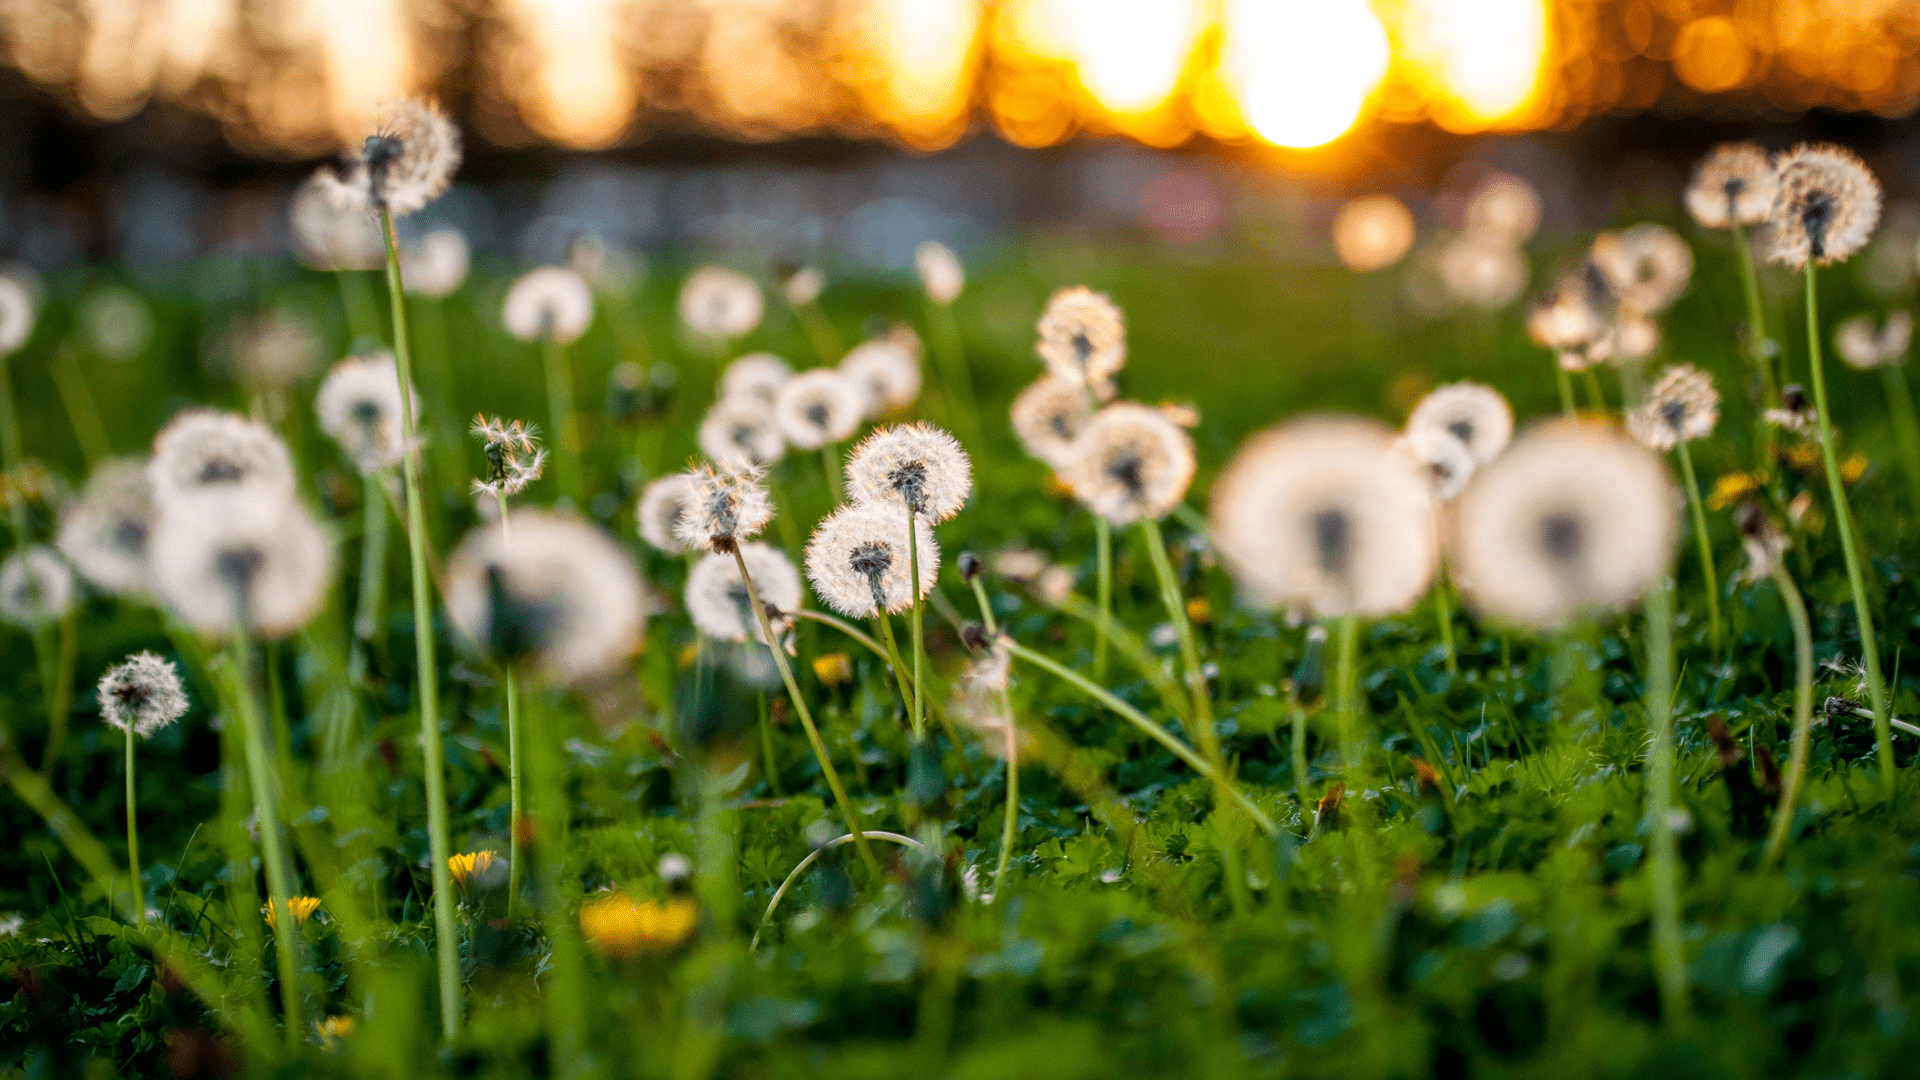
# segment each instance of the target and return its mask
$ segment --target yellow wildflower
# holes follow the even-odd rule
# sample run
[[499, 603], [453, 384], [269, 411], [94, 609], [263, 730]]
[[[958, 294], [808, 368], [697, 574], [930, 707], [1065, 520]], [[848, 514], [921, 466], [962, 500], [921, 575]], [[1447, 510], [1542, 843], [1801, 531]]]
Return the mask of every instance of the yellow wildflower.
[[664, 903], [634, 899], [617, 891], [583, 905], [579, 913], [580, 926], [588, 944], [603, 955], [620, 959], [632, 958], [646, 952], [668, 949], [684, 941], [695, 928], [697, 911], [691, 899], [675, 898]]
[[696, 642], [687, 645], [681, 649], [678, 655], [678, 667], [682, 670], [690, 668], [698, 658], [699, 646]]
[[478, 880], [484, 879], [498, 857], [492, 851], [477, 852], [454, 855], [449, 857], [450, 870], [455, 880], [464, 888], [469, 888]]
[[1722, 510], [1748, 495], [1757, 492], [1761, 487], [1756, 478], [1747, 473], [1736, 471], [1721, 475], [1717, 480], [1707, 502], [1709, 507], [1714, 510]]
[[329, 1050], [337, 1049], [341, 1041], [353, 1034], [357, 1022], [355, 1017], [348, 1015], [335, 1015], [320, 1019], [315, 1022], [315, 1030], [323, 1047]]
[[1194, 623], [1209, 623], [1211, 617], [1209, 601], [1204, 597], [1192, 597], [1186, 603], [1187, 618]]
[[[288, 899], [287, 904], [292, 913], [296, 927], [305, 923], [321, 904], [321, 900], [317, 897], [297, 896]], [[276, 926], [275, 908], [270, 904], [261, 907], [269, 926]]]
[[1846, 483], [1851, 484], [1856, 482], [1863, 476], [1869, 461], [1863, 453], [1855, 453], [1844, 460], [1840, 465], [1840, 472], [1842, 480]]
[[812, 660], [813, 670], [822, 684], [829, 686], [836, 686], [852, 681], [853, 673], [849, 657], [844, 653], [832, 653], [818, 656]]
[[1801, 471], [1810, 471], [1820, 466], [1822, 457], [1820, 447], [1813, 443], [1794, 443], [1783, 448], [1783, 455], [1790, 465]]

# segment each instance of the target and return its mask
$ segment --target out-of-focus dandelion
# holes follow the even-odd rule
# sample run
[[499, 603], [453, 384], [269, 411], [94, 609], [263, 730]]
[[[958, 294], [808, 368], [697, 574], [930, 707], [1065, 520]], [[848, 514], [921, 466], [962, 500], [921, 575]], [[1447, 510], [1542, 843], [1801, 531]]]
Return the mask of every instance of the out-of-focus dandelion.
[[811, 450], [843, 441], [853, 434], [863, 417], [863, 397], [858, 386], [834, 368], [818, 368], [796, 375], [781, 386], [774, 400], [773, 413], [780, 432], [788, 444], [803, 450]]
[[719, 388], [722, 398], [744, 397], [759, 400], [771, 406], [781, 387], [794, 376], [792, 369], [785, 360], [773, 354], [763, 352], [741, 356], [727, 365], [721, 377]]
[[294, 485], [291, 460], [283, 443], [266, 426], [234, 414], [196, 407], [179, 413], [156, 436], [147, 472], [155, 504], [163, 506], [180, 499], [222, 492], [251, 493], [270, 500], [291, 499]]
[[1046, 374], [1023, 390], [1013, 401], [1010, 412], [1014, 432], [1028, 453], [1058, 471], [1065, 469], [1073, 459], [1075, 440], [1093, 416], [1093, 408], [1083, 385], [1070, 382]]
[[962, 292], [965, 282], [964, 269], [956, 254], [945, 244], [929, 240], [916, 245], [914, 256], [914, 265], [925, 292], [933, 303], [944, 306], [952, 304]]
[[[751, 640], [769, 645], [762, 632], [736, 561], [728, 554], [712, 553], [700, 559], [689, 573], [685, 589], [686, 610], [697, 629], [714, 640], [739, 643]], [[799, 573], [782, 552], [759, 542], [741, 543], [740, 554], [754, 582], [761, 603], [784, 614], [799, 610], [805, 598]], [[783, 621], [774, 620], [768, 615], [776, 634], [784, 635]]]
[[134, 738], [148, 738], [186, 713], [189, 703], [174, 663], [144, 650], [107, 670], [98, 683], [97, 696], [104, 723], [123, 732], [125, 739], [125, 787], [129, 866], [134, 908], [143, 924], [146, 910], [143, 893], [138, 848]]
[[1698, 163], [1685, 193], [1685, 204], [1690, 214], [1702, 227], [1719, 229], [1762, 224], [1769, 219], [1778, 188], [1778, 179], [1770, 155], [1758, 145], [1748, 142], [1720, 144]]
[[643, 540], [664, 554], [673, 555], [685, 552], [688, 548], [677, 536], [677, 526], [693, 505], [695, 497], [694, 477], [687, 472], [671, 474], [653, 481], [643, 491], [635, 512], [639, 531]]
[[36, 290], [18, 275], [11, 272], [0, 272], [0, 357], [10, 356], [21, 349], [31, 337], [37, 318]]
[[697, 925], [697, 909], [692, 899], [680, 897], [661, 902], [634, 899], [622, 893], [615, 892], [584, 903], [578, 913], [581, 931], [589, 946], [599, 953], [613, 959], [630, 960], [648, 953], [671, 949], [689, 938]]
[[324, 1050], [331, 1052], [339, 1050], [344, 1043], [352, 1034], [357, 1026], [357, 1019], [350, 1015], [336, 1015], [322, 1018], [315, 1022], [315, 1034]]
[[1907, 311], [1894, 311], [1876, 328], [1871, 316], [1857, 316], [1842, 323], [1835, 333], [1836, 349], [1848, 365], [1861, 370], [1877, 369], [1882, 376], [1884, 392], [1911, 493], [1920, 502], [1920, 421], [1916, 420], [1913, 398], [1906, 379], [1905, 366], [1912, 335], [1912, 317]]
[[451, 226], [440, 226], [426, 232], [414, 243], [402, 249], [401, 256], [402, 277], [408, 294], [431, 300], [443, 299], [459, 289], [466, 279], [470, 265], [470, 246], [463, 232]]
[[717, 341], [726, 341], [744, 336], [758, 326], [763, 314], [763, 299], [758, 285], [744, 274], [717, 266], [707, 266], [696, 270], [684, 283], [678, 299], [678, 310], [683, 323], [697, 336]]
[[939, 549], [925, 518], [914, 518], [919, 566], [918, 587], [914, 586], [910, 570], [909, 546], [905, 517], [870, 504], [840, 508], [820, 522], [807, 546], [805, 560], [808, 579], [820, 600], [849, 618], [864, 618], [907, 611], [933, 586], [938, 577]]
[[228, 327], [214, 348], [230, 372], [252, 390], [283, 391], [308, 378], [320, 364], [322, 341], [306, 320], [284, 309], [276, 309], [259, 316], [241, 320]]
[[500, 860], [494, 852], [483, 850], [477, 852], [457, 854], [449, 857], [449, 868], [452, 878], [464, 889], [472, 890], [484, 884], [491, 878], [493, 869]]
[[1405, 257], [1415, 240], [1415, 222], [1412, 214], [1400, 199], [1383, 193], [1358, 197], [1346, 203], [1335, 217], [1332, 234], [1337, 255], [1348, 269], [1361, 273], [1368, 273], [1390, 267]]
[[1570, 419], [1576, 412], [1570, 373], [1585, 370], [1591, 363], [1611, 356], [1615, 342], [1614, 323], [1617, 304], [1603, 272], [1590, 261], [1562, 274], [1534, 300], [1527, 318], [1527, 328], [1531, 341], [1556, 353], [1556, 375], [1564, 414]]
[[1781, 557], [1791, 544], [1755, 498], [1745, 498], [1735, 508], [1734, 519], [1749, 561], [1740, 578], [1749, 584], [1769, 577], [1779, 590], [1793, 629], [1796, 647], [1796, 675], [1794, 705], [1794, 722], [1788, 765], [1782, 778], [1780, 796], [1762, 862], [1773, 863], [1783, 848], [1790, 831], [1795, 807], [1809, 754], [1812, 713], [1813, 648], [1810, 623], [1803, 599]]
[[1656, 314], [1667, 309], [1690, 282], [1694, 261], [1691, 249], [1679, 235], [1665, 226], [1653, 223], [1643, 223], [1615, 232], [1603, 232], [1594, 240], [1590, 257], [1594, 266], [1598, 267], [1622, 305], [1642, 314]]
[[566, 267], [544, 266], [530, 271], [520, 277], [509, 290], [503, 304], [503, 320], [509, 332], [520, 341], [571, 343], [584, 334], [591, 323], [594, 311], [593, 293], [586, 281], [576, 272]]
[[379, 223], [362, 209], [340, 203], [331, 170], [323, 168], [297, 190], [289, 206], [289, 223], [294, 255], [308, 268], [324, 271], [363, 271], [381, 268], [385, 258], [384, 242]]
[[1705, 582], [1712, 644], [1717, 656], [1721, 643], [1721, 623], [1718, 599], [1719, 587], [1703, 503], [1687, 443], [1711, 435], [1719, 416], [1719, 396], [1709, 375], [1691, 365], [1685, 364], [1667, 369], [1655, 383], [1643, 404], [1629, 411], [1626, 419], [1629, 433], [1644, 446], [1657, 451], [1674, 450], [1680, 460]]
[[1451, 502], [1470, 478], [1479, 464], [1464, 442], [1441, 429], [1410, 426], [1400, 438], [1399, 447], [1428, 476], [1435, 499], [1442, 503]]
[[[294, 926], [304, 925], [318, 910], [322, 902], [320, 898], [308, 896], [293, 896], [286, 900], [285, 907], [291, 913]], [[276, 924], [276, 911], [279, 905], [270, 903], [261, 907], [262, 914], [270, 928]]]
[[55, 549], [44, 544], [29, 544], [16, 548], [0, 565], [0, 620], [34, 633], [61, 620], [74, 608], [77, 598], [73, 572]]
[[726, 397], [714, 403], [705, 414], [699, 427], [697, 438], [701, 451], [718, 465], [736, 468], [771, 465], [785, 453], [786, 444], [770, 403], [751, 397]]
[[921, 368], [914, 352], [889, 336], [865, 341], [851, 349], [839, 362], [838, 370], [863, 391], [865, 417], [872, 419], [911, 405], [918, 399], [922, 386]]
[[1542, 206], [1537, 192], [1532, 184], [1523, 178], [1511, 174], [1496, 172], [1481, 179], [1469, 194], [1464, 215], [1466, 228], [1469, 233], [1516, 248], [1531, 240], [1539, 228], [1542, 216]]
[[383, 103], [376, 111], [375, 128], [358, 150], [347, 154], [337, 164], [321, 171], [325, 188], [343, 206], [403, 216], [424, 208], [448, 189], [463, 156], [459, 129], [433, 105], [413, 98]]
[[717, 468], [703, 466], [690, 471], [690, 501], [675, 525], [675, 535], [686, 548], [703, 551], [729, 553], [737, 544], [756, 537], [773, 517], [773, 507], [764, 482], [764, 473], [758, 468]]
[[1456, 302], [1489, 311], [1503, 309], [1514, 303], [1524, 291], [1528, 278], [1528, 268], [1524, 253], [1512, 245], [1469, 232], [1455, 237], [1447, 242], [1439, 254], [1438, 268], [1448, 293]]
[[637, 288], [647, 276], [648, 268], [644, 260], [633, 250], [615, 244], [590, 231], [584, 231], [574, 236], [567, 248], [566, 266], [587, 281], [603, 294], [616, 296]]
[[417, 421], [419, 398], [417, 392], [403, 396], [399, 382], [397, 364], [391, 352], [376, 355], [347, 357], [336, 364], [323, 382], [314, 401], [322, 429], [337, 442], [362, 473], [370, 474], [397, 464], [407, 448], [402, 445], [401, 414], [404, 400], [411, 401]]
[[93, 353], [124, 364], [141, 355], [152, 341], [155, 327], [151, 309], [138, 293], [117, 284], [92, 289], [80, 302], [78, 313], [86, 345]]
[[1070, 463], [1061, 476], [1082, 503], [1115, 526], [1125, 526], [1140, 520], [1162, 518], [1184, 498], [1196, 468], [1192, 442], [1186, 431], [1156, 409], [1124, 401], [1096, 412], [1074, 441]]
[[57, 547], [95, 588], [114, 593], [131, 593], [149, 588], [148, 543], [155, 511], [145, 463], [133, 458], [115, 458], [101, 463], [92, 473], [80, 498], [69, 503], [63, 512]]
[[801, 307], [815, 304], [825, 287], [825, 277], [821, 271], [813, 267], [799, 267], [782, 281], [782, 293], [788, 304], [794, 307]]
[[504, 515], [506, 498], [518, 494], [541, 476], [546, 454], [538, 445], [538, 428], [516, 420], [508, 421], [479, 414], [475, 416], [469, 432], [481, 441], [487, 462], [485, 475], [472, 481], [472, 491], [475, 496], [493, 495]]
[[1124, 320], [1119, 308], [1106, 296], [1080, 285], [1055, 291], [1039, 320], [1036, 350], [1054, 377], [1089, 388], [1103, 398], [1110, 394], [1109, 385], [1126, 362], [1126, 338]]
[[1410, 414], [1406, 426], [1408, 433], [1427, 430], [1445, 433], [1458, 441], [1469, 451], [1474, 462], [1484, 464], [1491, 461], [1506, 449], [1513, 432], [1512, 411], [1505, 397], [1491, 387], [1471, 381], [1443, 385], [1425, 395]]
[[149, 548], [156, 591], [185, 623], [203, 634], [281, 638], [296, 631], [320, 611], [332, 576], [333, 554], [330, 541], [308, 512], [287, 494], [242, 488], [162, 501]]

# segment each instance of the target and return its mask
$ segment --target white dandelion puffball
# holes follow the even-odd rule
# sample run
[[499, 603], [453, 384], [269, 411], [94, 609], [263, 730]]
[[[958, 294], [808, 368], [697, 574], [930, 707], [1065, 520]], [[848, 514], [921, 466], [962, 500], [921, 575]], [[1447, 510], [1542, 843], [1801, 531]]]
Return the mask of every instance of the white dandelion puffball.
[[1394, 432], [1376, 421], [1350, 416], [1309, 416], [1261, 432], [1240, 449], [1218, 479], [1212, 494], [1213, 537], [1228, 568], [1253, 601], [1300, 609], [1322, 616], [1352, 613], [1368, 618], [1407, 611], [1426, 591], [1436, 570], [1438, 550], [1433, 497], [1427, 476], [1395, 442]]
[[662, 477], [648, 484], [642, 493], [636, 511], [639, 532], [644, 541], [664, 554], [675, 555], [686, 551], [687, 547], [676, 534], [679, 523], [693, 504], [695, 488], [693, 474], [682, 472]]
[[1057, 470], [1063, 470], [1073, 459], [1075, 440], [1093, 416], [1093, 407], [1084, 385], [1062, 380], [1048, 373], [1023, 390], [1011, 404], [1010, 413], [1013, 429], [1027, 453]]
[[1539, 227], [1543, 212], [1539, 195], [1531, 183], [1515, 175], [1496, 172], [1480, 180], [1469, 194], [1465, 214], [1465, 223], [1468, 232], [1516, 248], [1532, 239]]
[[41, 544], [29, 544], [15, 549], [0, 565], [0, 620], [28, 631], [38, 631], [64, 618], [77, 604], [76, 582], [72, 571], [54, 548]]
[[1162, 518], [1184, 499], [1196, 468], [1192, 441], [1186, 430], [1157, 409], [1125, 401], [1096, 412], [1073, 444], [1071, 464], [1061, 471], [1061, 477], [1080, 502], [1115, 526], [1125, 526], [1140, 520]]
[[814, 303], [822, 293], [826, 284], [824, 274], [814, 267], [801, 267], [786, 278], [782, 285], [783, 295], [789, 305], [795, 307], [803, 307]]
[[1913, 326], [1911, 313], [1897, 310], [1888, 315], [1878, 327], [1871, 316], [1863, 315], [1847, 319], [1837, 327], [1834, 338], [1836, 351], [1849, 366], [1863, 370], [1903, 362], [1911, 342]]
[[469, 645], [505, 663], [531, 662], [552, 683], [567, 685], [612, 672], [639, 648], [644, 620], [644, 584], [623, 549], [601, 531], [573, 517], [545, 511], [523, 510], [514, 513], [507, 528], [496, 522], [467, 534], [448, 563], [446, 601], [449, 617]]
[[876, 418], [911, 405], [917, 400], [922, 386], [922, 375], [916, 352], [889, 336], [865, 341], [851, 349], [839, 362], [838, 370], [862, 390], [866, 418]]
[[243, 487], [161, 500], [149, 550], [157, 593], [185, 623], [203, 634], [222, 635], [241, 627], [256, 635], [276, 639], [295, 632], [321, 610], [332, 577], [333, 553], [329, 539], [305, 508], [285, 493]]
[[1332, 235], [1339, 260], [1351, 271], [1366, 273], [1388, 268], [1403, 259], [1412, 247], [1416, 233], [1414, 217], [1403, 202], [1394, 196], [1382, 193], [1355, 198], [1344, 204], [1334, 220]]
[[1606, 338], [1612, 323], [1615, 301], [1603, 274], [1590, 261], [1562, 274], [1532, 302], [1526, 322], [1529, 337], [1534, 344], [1560, 352], [1581, 351]]
[[1110, 382], [1126, 361], [1125, 323], [1119, 308], [1106, 296], [1081, 285], [1059, 290], [1050, 299], [1038, 323], [1036, 351], [1055, 377], [1085, 385], [1099, 386]]
[[853, 435], [864, 416], [864, 398], [858, 386], [834, 368], [818, 368], [798, 374], [780, 388], [773, 405], [774, 419], [787, 444], [802, 450], [812, 450], [828, 444], [842, 442]]
[[1769, 219], [1778, 188], [1778, 178], [1770, 155], [1758, 145], [1748, 142], [1721, 144], [1700, 161], [1685, 194], [1685, 203], [1689, 212], [1700, 225], [1709, 228], [1727, 228], [1761, 224]]
[[734, 270], [708, 265], [697, 270], [686, 280], [679, 295], [678, 308], [681, 319], [690, 330], [701, 337], [725, 340], [745, 336], [759, 324], [763, 315], [763, 300], [758, 284], [751, 278]]
[[1671, 482], [1660, 456], [1602, 426], [1561, 421], [1540, 424], [1522, 433], [1503, 457], [1478, 472], [1456, 503], [1448, 549], [1450, 566], [1465, 598], [1476, 611], [1526, 627], [1547, 629], [1587, 613], [1629, 605], [1668, 573], [1678, 535], [1678, 511]]
[[1719, 396], [1709, 375], [1689, 363], [1667, 368], [1654, 384], [1642, 405], [1627, 412], [1626, 421], [1629, 433], [1643, 445], [1657, 451], [1670, 450], [1682, 442], [1710, 436], [1719, 418]]
[[1408, 433], [1425, 430], [1442, 432], [1458, 440], [1468, 449], [1475, 462], [1483, 464], [1492, 460], [1506, 448], [1512, 437], [1514, 422], [1509, 402], [1498, 391], [1486, 385], [1472, 382], [1459, 382], [1441, 386], [1424, 396], [1409, 416], [1406, 427]]
[[1642, 314], [1654, 314], [1666, 310], [1688, 286], [1694, 266], [1694, 256], [1686, 242], [1672, 229], [1653, 223], [1643, 223], [1615, 232], [1602, 232], [1593, 242], [1590, 258], [1593, 265], [1598, 268], [1623, 306]]
[[363, 210], [386, 210], [396, 217], [419, 211], [446, 191], [462, 159], [461, 135], [453, 123], [433, 105], [413, 98], [385, 102], [377, 108], [375, 127], [362, 146], [322, 175], [331, 175], [330, 191], [341, 205]]
[[846, 467], [847, 490], [852, 503], [885, 507], [898, 506], [935, 523], [950, 519], [963, 508], [972, 490], [972, 462], [953, 435], [923, 421], [874, 431], [853, 450]]
[[756, 468], [735, 470], [701, 467], [690, 471], [691, 500], [675, 526], [675, 535], [685, 547], [696, 550], [726, 552], [738, 543], [758, 535], [772, 518], [773, 506], [764, 481], [764, 473]]
[[452, 294], [464, 283], [470, 268], [470, 246], [465, 236], [459, 229], [449, 226], [441, 226], [428, 231], [401, 252], [402, 279], [407, 294], [435, 300], [442, 299]]
[[950, 247], [937, 241], [928, 240], [917, 245], [914, 254], [914, 265], [925, 292], [935, 304], [951, 305], [963, 291], [965, 281], [964, 269], [958, 257]]
[[[711, 639], [737, 643], [751, 640], [767, 644], [733, 555], [714, 553], [703, 556], [689, 573], [685, 588], [685, 606], [696, 628]], [[784, 553], [758, 542], [741, 544], [738, 552], [746, 564], [762, 603], [784, 613], [797, 612], [805, 599], [800, 576]]]
[[[335, 440], [363, 473], [371, 473], [399, 463], [403, 455], [403, 398], [396, 361], [390, 352], [371, 356], [346, 358], [336, 364], [322, 383], [314, 403], [322, 430]], [[406, 399], [411, 405], [411, 419], [417, 424], [420, 413], [419, 397], [416, 389]]]
[[1662, 339], [1662, 331], [1658, 321], [1622, 306], [1607, 347], [1597, 351], [1588, 348], [1586, 355], [1594, 359], [1607, 359], [1617, 363], [1627, 360], [1643, 360], [1653, 355], [1658, 349]]
[[924, 597], [937, 581], [940, 557], [938, 545], [924, 518], [914, 518], [916, 552], [909, 548], [906, 518], [875, 506], [849, 506], [840, 508], [820, 522], [808, 544], [805, 557], [807, 574], [816, 595], [827, 605], [848, 618], [867, 618], [883, 612], [890, 614], [908, 610], [916, 598], [911, 570], [915, 554], [918, 561], [918, 596]]
[[97, 684], [97, 696], [103, 720], [108, 726], [146, 739], [184, 715], [190, 704], [174, 663], [151, 652], [143, 651], [108, 669]]
[[385, 265], [385, 243], [380, 224], [363, 208], [343, 203], [333, 168], [325, 165], [295, 192], [288, 213], [293, 252], [303, 265], [321, 271], [375, 270]]
[[786, 444], [770, 403], [752, 397], [728, 397], [716, 402], [706, 411], [698, 430], [697, 439], [700, 451], [718, 465], [733, 467], [771, 464], [784, 455]]
[[1471, 233], [1464, 233], [1448, 241], [1439, 253], [1438, 268], [1447, 293], [1457, 302], [1486, 310], [1503, 309], [1518, 300], [1525, 288], [1529, 273], [1525, 256], [1516, 246]]
[[145, 462], [130, 457], [104, 460], [91, 475], [81, 496], [65, 508], [57, 541], [59, 549], [90, 583], [103, 591], [116, 594], [143, 591], [150, 587], [148, 547], [155, 511]]
[[226, 329], [217, 346], [217, 351], [232, 373], [247, 386], [260, 389], [287, 389], [311, 376], [320, 364], [323, 343], [318, 333], [306, 320], [282, 308], [260, 315], [239, 320]]
[[503, 320], [510, 334], [520, 341], [551, 341], [563, 344], [574, 342], [587, 331], [594, 314], [592, 289], [578, 273], [566, 267], [548, 266], [534, 269], [517, 280], [508, 292], [503, 305]]
[[155, 504], [162, 506], [177, 499], [225, 491], [247, 491], [282, 499], [291, 498], [294, 487], [291, 459], [284, 444], [267, 426], [232, 413], [199, 408], [182, 411], [157, 434], [147, 472]]
[[756, 399], [771, 405], [782, 385], [793, 376], [793, 371], [784, 359], [771, 353], [760, 352], [741, 356], [727, 365], [720, 379], [720, 396], [724, 398], [740, 397]]
[[13, 273], [0, 273], [0, 356], [10, 355], [23, 347], [31, 336], [36, 322], [36, 309], [35, 290]]
[[1441, 502], [1450, 502], [1464, 487], [1479, 464], [1472, 452], [1459, 438], [1438, 427], [1409, 427], [1397, 441], [1397, 447], [1415, 463], [1428, 477], [1434, 497]]
[[1882, 196], [1879, 182], [1857, 155], [1839, 146], [1804, 144], [1776, 158], [1778, 188], [1769, 219], [1769, 260], [1800, 270], [1810, 261], [1821, 266], [1844, 260], [1866, 245], [1879, 222]]

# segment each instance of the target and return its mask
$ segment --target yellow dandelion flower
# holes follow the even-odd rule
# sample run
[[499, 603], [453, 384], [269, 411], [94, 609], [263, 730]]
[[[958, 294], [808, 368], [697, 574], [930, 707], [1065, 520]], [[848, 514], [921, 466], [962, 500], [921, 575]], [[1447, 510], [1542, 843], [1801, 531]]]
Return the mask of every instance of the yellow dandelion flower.
[[1203, 597], [1194, 597], [1187, 600], [1186, 607], [1188, 619], [1195, 623], [1205, 623], [1210, 622], [1211, 616], [1210, 605], [1207, 599]]
[[1840, 470], [1842, 480], [1849, 484], [1855, 483], [1864, 475], [1868, 462], [1866, 456], [1861, 453], [1855, 453], [1847, 458], [1841, 463]]
[[[307, 896], [297, 896], [288, 899], [287, 904], [293, 915], [295, 927], [304, 924], [320, 906], [321, 902], [320, 898]], [[276, 926], [275, 909], [269, 904], [262, 907], [262, 911], [269, 926]]]
[[825, 685], [836, 686], [851, 682], [853, 674], [849, 657], [844, 653], [830, 653], [813, 658], [812, 664], [816, 677]]
[[679, 944], [691, 935], [697, 920], [697, 909], [690, 899], [678, 898], [662, 903], [646, 900], [636, 900], [621, 893], [615, 892], [583, 905], [579, 913], [580, 926], [588, 944], [603, 955], [618, 959], [629, 959], [646, 952], [664, 950]]
[[699, 647], [697, 642], [688, 644], [681, 649], [678, 655], [677, 662], [678, 667], [683, 670], [691, 667], [698, 658]]
[[1813, 443], [1796, 443], [1784, 447], [1782, 453], [1788, 463], [1798, 470], [1808, 471], [1821, 467], [1821, 451], [1818, 445]]
[[1713, 489], [1707, 501], [1710, 508], [1720, 510], [1759, 490], [1760, 483], [1750, 474], [1736, 471], [1721, 475], [1716, 481]]
[[315, 1021], [315, 1030], [323, 1047], [329, 1050], [337, 1049], [340, 1043], [352, 1035], [357, 1023], [356, 1017], [348, 1015], [337, 1015], [323, 1018]]
[[451, 874], [461, 887], [466, 888], [470, 887], [477, 881], [485, 878], [497, 859], [496, 854], [488, 850], [454, 855], [448, 858]]

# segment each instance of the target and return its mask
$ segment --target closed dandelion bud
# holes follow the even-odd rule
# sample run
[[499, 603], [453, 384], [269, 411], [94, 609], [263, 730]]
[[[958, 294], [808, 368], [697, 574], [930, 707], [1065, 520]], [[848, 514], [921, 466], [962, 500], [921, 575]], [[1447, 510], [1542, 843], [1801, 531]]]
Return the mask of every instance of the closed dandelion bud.
[[104, 723], [147, 739], [185, 714], [189, 703], [174, 663], [144, 650], [107, 670], [98, 684], [97, 695]]
[[920, 579], [913, 583], [905, 518], [878, 507], [858, 505], [839, 509], [821, 521], [807, 547], [805, 564], [816, 595], [826, 604], [849, 618], [866, 618], [883, 612], [896, 613], [908, 609], [917, 597], [929, 592], [937, 579], [940, 557], [937, 543], [924, 517], [913, 517]]
[[972, 551], [963, 551], [957, 559], [957, 566], [963, 582], [970, 585], [979, 576], [983, 568], [979, 559]]
[[935, 524], [950, 519], [963, 508], [972, 491], [971, 461], [956, 439], [945, 431], [922, 422], [877, 430], [855, 448], [846, 465], [847, 490], [852, 503], [880, 507], [899, 506]]
[[566, 267], [547, 266], [534, 269], [517, 280], [509, 290], [503, 304], [503, 321], [510, 334], [520, 341], [548, 341], [566, 344], [578, 340], [590, 326], [594, 311], [593, 291], [578, 273]]
[[1724, 228], [1761, 224], [1770, 217], [1778, 187], [1778, 178], [1769, 154], [1755, 143], [1740, 142], [1719, 145], [1699, 163], [1685, 193], [1685, 203], [1689, 212], [1700, 225], [1709, 228]]
[[1826, 265], [1846, 259], [1866, 245], [1880, 220], [1881, 185], [1856, 154], [1834, 145], [1803, 144], [1777, 158], [1778, 189], [1770, 217], [1770, 260], [1798, 270], [1810, 263]]
[[683, 285], [678, 304], [679, 315], [688, 328], [701, 337], [724, 340], [742, 337], [758, 326], [763, 314], [763, 300], [758, 285], [746, 275], [722, 267], [708, 266], [696, 270]]
[[115, 458], [101, 463], [90, 477], [81, 497], [64, 508], [57, 547], [95, 588], [112, 593], [128, 593], [148, 589], [152, 583], [147, 553], [155, 512], [145, 462], [130, 458]]

